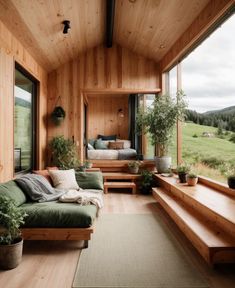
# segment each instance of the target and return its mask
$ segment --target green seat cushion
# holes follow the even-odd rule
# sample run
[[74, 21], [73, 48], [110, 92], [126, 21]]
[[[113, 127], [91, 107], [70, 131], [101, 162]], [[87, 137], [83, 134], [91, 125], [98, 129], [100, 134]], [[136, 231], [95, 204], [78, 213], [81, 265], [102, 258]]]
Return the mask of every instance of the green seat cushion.
[[96, 217], [97, 209], [96, 205], [90, 205], [82, 206], [76, 203], [63, 203], [52, 201], [53, 202], [35, 203], [24, 203], [21, 207], [28, 215], [25, 219], [25, 223], [22, 227], [40, 228], [44, 227], [45, 228], [86, 228], [91, 226]]
[[26, 196], [19, 186], [18, 186], [14, 180], [10, 180], [10, 181], [0, 184], [0, 195], [9, 197], [10, 198], [14, 200], [16, 205], [19, 206], [26, 202], [27, 200]]
[[103, 177], [101, 172], [77, 172], [75, 173], [77, 184], [78, 182], [79, 187], [80, 187], [83, 189], [94, 189], [103, 190]]

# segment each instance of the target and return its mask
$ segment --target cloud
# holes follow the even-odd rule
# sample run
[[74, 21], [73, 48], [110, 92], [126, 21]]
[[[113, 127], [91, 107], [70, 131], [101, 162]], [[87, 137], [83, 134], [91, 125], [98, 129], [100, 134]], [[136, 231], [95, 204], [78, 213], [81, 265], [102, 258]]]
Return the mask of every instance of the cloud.
[[[182, 61], [182, 85], [188, 99], [189, 108], [201, 112], [210, 110], [219, 109], [234, 105], [235, 101], [235, 78], [234, 74], [235, 66], [235, 37], [232, 37], [233, 33], [235, 30], [235, 15], [234, 15], [229, 19], [190, 54]], [[173, 72], [171, 76], [175, 76]]]

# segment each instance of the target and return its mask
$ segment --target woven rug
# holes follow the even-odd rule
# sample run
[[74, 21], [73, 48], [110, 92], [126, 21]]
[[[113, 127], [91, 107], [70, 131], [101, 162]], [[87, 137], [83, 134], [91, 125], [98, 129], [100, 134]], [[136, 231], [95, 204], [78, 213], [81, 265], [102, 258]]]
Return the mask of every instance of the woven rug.
[[73, 283], [73, 288], [98, 287], [102, 287], [109, 288], [113, 287], [144, 288], [152, 287], [159, 288], [200, 288], [209, 287], [206, 281], [190, 261], [184, 251], [171, 232], [164, 224], [158, 215], [145, 214], [139, 215], [128, 214], [124, 215], [111, 214], [107, 215], [102, 215], [97, 221], [94, 234], [88, 248], [82, 251], [78, 264]]

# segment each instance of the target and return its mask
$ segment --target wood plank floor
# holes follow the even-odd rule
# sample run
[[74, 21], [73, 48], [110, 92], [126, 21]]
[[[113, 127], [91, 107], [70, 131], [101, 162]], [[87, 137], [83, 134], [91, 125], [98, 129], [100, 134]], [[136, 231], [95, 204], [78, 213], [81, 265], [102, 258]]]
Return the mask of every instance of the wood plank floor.
[[[80, 252], [78, 246], [83, 244], [75, 241], [34, 241], [25, 241], [23, 259], [22, 263], [15, 269], [7, 271], [0, 271], [0, 287], [9, 288], [71, 288], [72, 282]], [[105, 196], [105, 206], [101, 212], [106, 214], [119, 213], [143, 214], [150, 213], [157, 213], [161, 215], [164, 222], [173, 232], [178, 241], [182, 244], [194, 265], [205, 275], [212, 288], [235, 288], [235, 265], [223, 265], [217, 266], [213, 269], [209, 267], [180, 231], [170, 218], [151, 196], [134, 195], [125, 193], [110, 193]]]

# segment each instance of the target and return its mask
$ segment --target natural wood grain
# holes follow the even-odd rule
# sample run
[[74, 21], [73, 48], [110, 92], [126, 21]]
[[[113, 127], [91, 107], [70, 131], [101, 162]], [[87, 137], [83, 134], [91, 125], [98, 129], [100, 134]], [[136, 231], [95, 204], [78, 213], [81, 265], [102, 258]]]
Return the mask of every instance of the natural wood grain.
[[[85, 51], [104, 42], [104, 29], [105, 1], [101, 0], [89, 0], [85, 1], [81, 0], [67, 0], [49, 1], [43, 0], [39, 1], [35, 0], [27, 1], [14, 0], [2, 1], [0, 3], [0, 17], [8, 26], [11, 31], [16, 34], [19, 40], [27, 47], [29, 52], [50, 72], [54, 69], [76, 57], [80, 53]], [[70, 20], [72, 29], [66, 35], [62, 33], [63, 29], [62, 20]]]
[[71, 240], [69, 241], [76, 240], [89, 240], [91, 239], [91, 235], [94, 231], [93, 227], [89, 227], [91, 228], [57, 228], [25, 228], [21, 229], [23, 238], [25, 240]]
[[[88, 139], [97, 138], [97, 134], [106, 135], [116, 135], [120, 139], [128, 139], [128, 95], [122, 95], [116, 94], [112, 95], [106, 94], [108, 95], [96, 95], [95, 97], [88, 94], [88, 119], [87, 123], [88, 127], [87, 135]], [[118, 113], [119, 109], [123, 109], [124, 117], [119, 117]]]
[[199, 183], [195, 186], [191, 187], [186, 184], [180, 184], [175, 177], [163, 177], [157, 174], [156, 177], [161, 186], [164, 181], [169, 186], [165, 188], [188, 205], [193, 208], [200, 211], [205, 218], [209, 218], [216, 225], [222, 230], [226, 231], [232, 235], [235, 235], [235, 197], [228, 196], [222, 192], [209, 187]]
[[[127, 160], [92, 160], [93, 166], [93, 167], [97, 167], [101, 169], [102, 172], [129, 172], [127, 164], [131, 161]], [[154, 171], [156, 170], [155, 161], [151, 160], [144, 160], [141, 165], [140, 168], [146, 169], [150, 171]]]
[[13, 124], [14, 103], [13, 88], [14, 82], [13, 78], [14, 74], [14, 63], [12, 57], [4, 52], [5, 51], [0, 50], [0, 112], [0, 164], [2, 169], [0, 171], [0, 182], [7, 180], [13, 179], [14, 159], [13, 152], [14, 150], [13, 135]]
[[[15, 269], [7, 271], [0, 271], [0, 282], [2, 287], [7, 288], [32, 288], [71, 288], [75, 271], [81, 250], [78, 247], [84, 244], [77, 241], [24, 241], [23, 262]], [[127, 193], [109, 193], [104, 195], [105, 206], [102, 210], [102, 213], [140, 214], [153, 213], [157, 213], [161, 218], [166, 229], [170, 229], [176, 241], [178, 241], [183, 248], [186, 255], [199, 271], [207, 278], [211, 288], [233, 288], [235, 280], [235, 271], [234, 266], [218, 266], [217, 269], [211, 269], [205, 262], [196, 250], [186, 238], [167, 214], [156, 202], [151, 196], [138, 195], [134, 195]], [[142, 247], [139, 249], [146, 249], [146, 247]], [[101, 262], [102, 264], [102, 255]]]
[[104, 182], [104, 193], [106, 194], [108, 193], [108, 189], [111, 188], [120, 188], [118, 189], [128, 188], [132, 189], [132, 194], [136, 194], [136, 184], [133, 182], [113, 182], [107, 181], [109, 182]]
[[[157, 64], [151, 61], [132, 53], [128, 50], [114, 44], [113, 48], [109, 49], [99, 46], [84, 53], [79, 55], [78, 58], [60, 67], [56, 70], [49, 74], [48, 81], [48, 143], [55, 135], [64, 135], [65, 138], [73, 138], [77, 145], [80, 159], [82, 160], [84, 154], [83, 137], [84, 127], [83, 123], [84, 119], [83, 115], [84, 111], [84, 94], [95, 94], [96, 88], [98, 95], [100, 91], [109, 91], [114, 89], [117, 93], [120, 88], [119, 93], [123, 94], [123, 89], [128, 90], [130, 94], [133, 89], [136, 93], [140, 88], [140, 91], [152, 91], [150, 90], [158, 91], [159, 78]], [[63, 123], [59, 126], [55, 126], [49, 118], [55, 106], [55, 104], [59, 96], [62, 98], [60, 103], [66, 112], [66, 117]], [[104, 121], [102, 116], [98, 121]], [[120, 69], [119, 62], [123, 62]], [[89, 108], [89, 100], [88, 102], [88, 110]], [[119, 75], [121, 72], [121, 78]], [[113, 94], [111, 91], [109, 94]]]
[[116, 10], [114, 40], [124, 47], [127, 47], [136, 53], [158, 61], [162, 58], [175, 42], [202, 10], [208, 2], [208, 0], [199, 0], [183, 1], [175, 0], [170, 2], [162, 0], [136, 1], [129, 1], [121, 0], [116, 2]]
[[37, 150], [36, 152], [37, 168], [41, 168], [45, 165], [46, 145], [46, 124], [47, 102], [47, 74], [42, 68], [28, 52], [24, 46], [15, 38], [0, 20], [0, 101], [0, 154], [0, 164], [2, 168], [0, 172], [0, 182], [6, 181], [13, 178], [14, 165], [13, 160], [13, 139], [14, 129], [13, 125], [14, 97], [13, 90], [14, 92], [14, 77], [15, 61], [19, 63], [22, 66], [39, 81], [38, 98], [37, 123]]
[[[161, 188], [153, 188], [153, 195], [155, 199], [159, 202], [193, 244], [205, 260], [210, 264], [218, 262], [235, 261], [235, 238], [224, 232], [222, 232], [214, 225], [213, 221], [209, 221], [207, 217], [206, 219], [198, 210], [191, 209], [182, 201], [165, 190]], [[220, 252], [219, 255], [215, 256], [217, 252]], [[228, 259], [226, 255], [230, 255]]]

